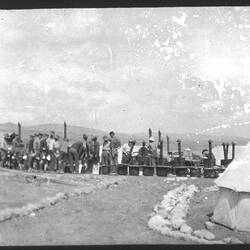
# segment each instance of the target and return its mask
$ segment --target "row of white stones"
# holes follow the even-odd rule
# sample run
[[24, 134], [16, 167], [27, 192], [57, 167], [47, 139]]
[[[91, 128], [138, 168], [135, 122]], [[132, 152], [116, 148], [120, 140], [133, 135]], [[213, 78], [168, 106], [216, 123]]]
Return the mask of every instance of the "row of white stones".
[[92, 192], [97, 189], [106, 188], [121, 181], [122, 179], [116, 180], [118, 179], [103, 179], [103, 180], [95, 185], [89, 185], [85, 187], [78, 188], [70, 192], [62, 192], [58, 193], [54, 196], [50, 197], [47, 197], [38, 202], [33, 204], [29, 203], [26, 205], [22, 207], [18, 208], [7, 208], [0, 210], [0, 222], [11, 219], [15, 217], [20, 217], [28, 215], [34, 212], [42, 209], [46, 207], [47, 206], [54, 205], [62, 200], [66, 200], [70, 198], [70, 197], [77, 196], [84, 194], [88, 194]]

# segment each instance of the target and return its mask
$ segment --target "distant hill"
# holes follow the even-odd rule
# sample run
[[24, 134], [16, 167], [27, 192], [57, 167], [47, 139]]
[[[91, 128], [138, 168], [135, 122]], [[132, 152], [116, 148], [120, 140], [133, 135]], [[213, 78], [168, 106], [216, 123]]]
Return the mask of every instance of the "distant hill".
[[[210, 138], [213, 142], [213, 147], [219, 145], [223, 142], [230, 142], [235, 141], [239, 145], [246, 145], [250, 139], [248, 138], [233, 136], [223, 136], [215, 135], [217, 136], [188, 134], [189, 135], [182, 134], [172, 133], [167, 135], [170, 137], [170, 151], [177, 151], [177, 145], [176, 140], [181, 138], [182, 142], [182, 149], [187, 147], [191, 148], [195, 153], [201, 153], [201, 149], [208, 148], [208, 141]], [[38, 132], [45, 132], [49, 133], [53, 129], [58, 136], [63, 136], [63, 124], [40, 124], [42, 125], [26, 126], [22, 126], [22, 138], [25, 142], [29, 137], [29, 135]], [[102, 138], [104, 135], [108, 135], [108, 131], [104, 131], [96, 129], [88, 128], [77, 126], [68, 125], [67, 128], [68, 137], [71, 141], [75, 141], [81, 139], [83, 133], [90, 135], [94, 135], [98, 136], [98, 140], [102, 143]], [[131, 138], [136, 140], [138, 145], [144, 140], [148, 140], [148, 131], [145, 131], [145, 133], [128, 134], [122, 133], [117, 133], [117, 138], [118, 136], [122, 143], [126, 143]], [[17, 132], [17, 124], [9, 123], [0, 124], [0, 133], [9, 132]], [[164, 151], [166, 151], [166, 133], [162, 133], [162, 137], [164, 144]], [[156, 141], [158, 140], [158, 131], [153, 131], [153, 135]]]

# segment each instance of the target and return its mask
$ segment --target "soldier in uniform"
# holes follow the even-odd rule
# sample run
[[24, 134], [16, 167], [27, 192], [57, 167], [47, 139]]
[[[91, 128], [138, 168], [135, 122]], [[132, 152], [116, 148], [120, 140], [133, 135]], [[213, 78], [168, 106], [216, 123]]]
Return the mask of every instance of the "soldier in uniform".
[[130, 154], [131, 148], [133, 144], [133, 140], [131, 139], [127, 142], [129, 143], [124, 144], [122, 147], [122, 163], [128, 163], [130, 156]]
[[111, 161], [112, 168], [111, 170], [111, 174], [117, 174], [118, 160], [118, 150], [121, 146], [121, 144], [120, 140], [116, 137], [114, 132], [112, 130], [110, 133], [110, 145]]
[[92, 172], [93, 168], [93, 165], [98, 163], [100, 159], [99, 155], [100, 145], [98, 141], [97, 140], [97, 136], [93, 136], [92, 139], [92, 143], [90, 145], [89, 150], [89, 154], [88, 169], [86, 169], [90, 172]]
[[39, 134], [37, 133], [35, 134], [34, 135], [33, 147], [34, 151], [33, 166], [33, 168], [35, 163], [36, 167], [34, 167], [38, 169], [38, 162], [37, 162], [40, 158], [40, 145]]
[[42, 150], [46, 150], [47, 153], [48, 149], [47, 140], [49, 136], [49, 135], [45, 133], [45, 135], [44, 133], [40, 141], [40, 148], [41, 152]]
[[139, 165], [149, 165], [149, 160], [148, 156], [149, 154], [149, 150], [146, 146], [146, 142], [144, 141], [142, 141], [142, 146], [139, 150], [138, 155], [138, 159]]
[[155, 141], [153, 137], [150, 137], [149, 140], [149, 144], [148, 149], [150, 157], [150, 164], [151, 166], [155, 166], [156, 165], [157, 157], [157, 143], [156, 145]]
[[59, 170], [59, 165], [60, 149], [61, 147], [60, 138], [57, 134], [55, 137], [54, 153], [54, 154], [56, 158], [56, 165], [55, 169], [58, 170]]
[[[83, 137], [83, 141], [80, 141], [73, 143], [69, 149], [69, 155], [70, 167], [70, 171], [73, 172], [78, 173], [79, 171], [79, 162], [86, 158], [88, 153], [87, 152], [88, 148], [87, 137], [88, 139], [87, 135], [84, 134]], [[74, 168], [74, 161], [75, 163], [75, 171]]]
[[53, 131], [51, 131], [49, 138], [46, 140], [48, 148], [49, 167], [50, 170], [56, 170], [57, 166], [56, 161], [56, 157], [54, 153], [55, 149], [55, 132]]
[[32, 169], [33, 165], [34, 157], [34, 153], [35, 153], [33, 145], [34, 145], [34, 135], [30, 135], [29, 139], [26, 146], [26, 150], [28, 157], [28, 169]]
[[62, 143], [61, 141], [60, 154], [58, 163], [59, 165], [59, 171], [61, 172], [65, 172], [65, 162], [68, 160], [69, 156], [69, 139], [63, 139]]
[[108, 137], [107, 136], [103, 136], [103, 145], [102, 150], [101, 161], [102, 165], [109, 166], [111, 162], [111, 157], [110, 150], [111, 152], [110, 146], [110, 142]]

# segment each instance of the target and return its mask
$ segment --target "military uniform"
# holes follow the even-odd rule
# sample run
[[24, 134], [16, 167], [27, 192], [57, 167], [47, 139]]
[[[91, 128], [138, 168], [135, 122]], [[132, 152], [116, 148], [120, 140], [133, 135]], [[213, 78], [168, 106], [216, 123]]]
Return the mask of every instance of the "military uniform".
[[119, 139], [114, 136], [112, 137], [110, 137], [110, 145], [111, 161], [112, 168], [111, 172], [114, 173], [118, 172], [117, 171], [118, 159], [118, 150], [121, 146], [121, 143]]
[[88, 170], [90, 172], [92, 172], [93, 166], [93, 165], [98, 163], [100, 159], [99, 154], [100, 149], [100, 145], [98, 141], [96, 139], [98, 138], [94, 137], [92, 140], [92, 142], [89, 146], [89, 153]]
[[102, 152], [101, 159], [101, 163], [106, 166], [109, 166], [111, 163], [110, 145], [110, 141], [106, 140], [103, 143]]
[[60, 154], [58, 164], [59, 162], [59, 170], [65, 172], [65, 161], [67, 161], [69, 156], [68, 151], [69, 153], [69, 142], [68, 140], [64, 140], [60, 142], [61, 146], [60, 144]]
[[74, 161], [75, 163], [75, 171], [78, 172], [79, 170], [79, 160], [81, 160], [84, 154], [84, 148], [82, 140], [77, 142], [71, 145], [71, 147], [69, 149], [69, 153], [70, 169], [72, 173], [74, 170]]
[[144, 144], [139, 150], [138, 155], [138, 159], [139, 165], [149, 165], [149, 150]]

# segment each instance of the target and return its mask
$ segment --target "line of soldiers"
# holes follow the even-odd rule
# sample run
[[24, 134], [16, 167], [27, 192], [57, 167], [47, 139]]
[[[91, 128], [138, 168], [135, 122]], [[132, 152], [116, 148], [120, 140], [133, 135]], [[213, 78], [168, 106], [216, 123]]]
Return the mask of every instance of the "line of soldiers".
[[[84, 165], [84, 172], [92, 172], [93, 165], [100, 163], [100, 145], [97, 140], [97, 136], [93, 136], [90, 138], [85, 134], [83, 134], [82, 139], [71, 144], [68, 139], [62, 139], [52, 130], [50, 134], [44, 133], [36, 133], [30, 136], [26, 145], [25, 146], [17, 134], [13, 133], [11, 135], [7, 134], [4, 136], [4, 140], [1, 146], [1, 162], [2, 166], [6, 161], [9, 153], [17, 159], [26, 155], [26, 158], [22, 158], [26, 163], [24, 169], [30, 170], [28, 169], [52, 170], [60, 172], [65, 172], [67, 164], [68, 162], [70, 167], [69, 172], [76, 173], [80, 173], [82, 168]], [[121, 146], [120, 139], [116, 138], [115, 133], [112, 131], [109, 133], [110, 137], [106, 136], [103, 137], [103, 147], [101, 157], [101, 164], [112, 166], [112, 173], [117, 173], [118, 157], [118, 150]]]

